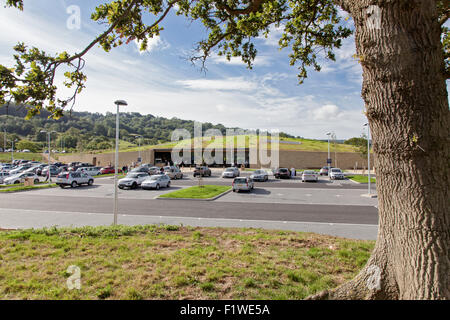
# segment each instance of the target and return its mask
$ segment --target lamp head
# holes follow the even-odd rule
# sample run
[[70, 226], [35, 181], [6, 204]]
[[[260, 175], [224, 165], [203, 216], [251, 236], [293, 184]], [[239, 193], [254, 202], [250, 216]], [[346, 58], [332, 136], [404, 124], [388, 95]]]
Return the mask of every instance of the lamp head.
[[126, 101], [122, 100], [116, 100], [114, 103], [117, 105], [122, 106], [126, 106], [128, 105]]

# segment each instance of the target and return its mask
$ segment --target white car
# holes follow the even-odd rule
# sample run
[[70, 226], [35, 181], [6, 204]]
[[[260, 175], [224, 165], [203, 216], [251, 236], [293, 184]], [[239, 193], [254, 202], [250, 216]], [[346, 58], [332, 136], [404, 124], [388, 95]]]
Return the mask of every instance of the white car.
[[159, 190], [162, 187], [170, 187], [170, 185], [171, 181], [169, 176], [165, 174], [163, 175], [154, 175], [148, 178], [142, 182], [141, 187], [141, 188], [146, 190], [153, 189]]
[[148, 179], [149, 175], [147, 173], [143, 172], [131, 172], [124, 178], [119, 180], [118, 183], [118, 187], [121, 189], [127, 188], [132, 189], [134, 189], [141, 185], [141, 184], [144, 180]]
[[245, 191], [249, 191], [249, 192], [254, 189], [254, 184], [253, 179], [246, 177], [240, 177], [234, 179], [232, 184], [233, 192], [238, 192], [242, 190]]
[[318, 180], [318, 174], [312, 170], [304, 170], [302, 174], [302, 182], [310, 181], [317, 182]]
[[81, 167], [76, 170], [76, 172], [82, 172], [88, 174], [90, 176], [96, 176], [101, 174], [101, 168], [97, 167]]
[[10, 171], [10, 175], [15, 175], [23, 172], [28, 169], [32, 167], [32, 165], [27, 163], [28, 164], [25, 164], [11, 170]]
[[229, 167], [231, 168], [226, 168], [224, 172], [222, 174], [222, 178], [233, 178], [238, 177], [240, 176], [240, 172], [238, 168], [234, 167]]
[[337, 179], [345, 179], [345, 177], [343, 173], [340, 168], [332, 168], [329, 174], [330, 179], [334, 180]]
[[34, 183], [38, 183], [39, 181], [39, 177], [35, 174], [31, 172], [25, 173], [26, 172], [18, 174], [17, 174], [4, 179], [4, 184], [8, 185], [13, 184], [17, 184], [24, 183], [25, 181], [25, 179], [32, 178], [34, 181]]

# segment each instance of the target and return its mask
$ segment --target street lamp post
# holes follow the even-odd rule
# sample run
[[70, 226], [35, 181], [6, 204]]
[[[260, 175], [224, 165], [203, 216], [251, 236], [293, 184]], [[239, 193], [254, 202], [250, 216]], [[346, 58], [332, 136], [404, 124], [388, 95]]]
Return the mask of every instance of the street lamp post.
[[115, 151], [115, 164], [114, 185], [114, 225], [117, 225], [118, 205], [118, 190], [117, 182], [118, 184], [118, 179], [119, 151], [119, 106], [127, 106], [127, 102], [123, 100], [118, 100], [113, 103], [115, 103], [117, 107], [116, 120], [116, 130]]
[[138, 161], [141, 165], [142, 161], [141, 154], [141, 139], [144, 137], [141, 135], [135, 135], [135, 138], [139, 138], [138, 143], [139, 146], [138, 151]]
[[326, 134], [328, 137], [328, 157], [327, 161], [328, 169], [328, 175], [330, 175], [331, 166], [330, 159], [330, 138], [331, 132], [327, 132]]
[[51, 135], [52, 133], [56, 133], [56, 131], [50, 131], [42, 130], [39, 132], [43, 133], [47, 133], [48, 139], [48, 179], [51, 184], [51, 175], [50, 171], [51, 159]]
[[14, 159], [14, 143], [18, 141], [17, 139], [14, 139], [10, 140], [10, 141], [12, 145], [11, 152], [11, 165], [13, 165]]
[[370, 128], [368, 123], [367, 123], [363, 125], [366, 126], [367, 126], [367, 143], [368, 165], [368, 194], [370, 197], [371, 193], [371, 176], [370, 171], [371, 173], [370, 164]]

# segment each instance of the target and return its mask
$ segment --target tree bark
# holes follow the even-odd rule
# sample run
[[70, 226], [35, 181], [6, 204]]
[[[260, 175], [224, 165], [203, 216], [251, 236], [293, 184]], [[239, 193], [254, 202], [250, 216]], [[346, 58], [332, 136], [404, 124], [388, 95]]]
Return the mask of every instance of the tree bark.
[[362, 93], [372, 134], [377, 180], [377, 188], [379, 203], [379, 231], [374, 251], [366, 266], [355, 279], [334, 290], [322, 292], [310, 299], [450, 299], [450, 204], [449, 183], [450, 179], [449, 108], [442, 50], [440, 39], [441, 32], [435, 0], [392, 0], [362, 1], [342, 1], [354, 19], [357, 54], [363, 68], [363, 82]]

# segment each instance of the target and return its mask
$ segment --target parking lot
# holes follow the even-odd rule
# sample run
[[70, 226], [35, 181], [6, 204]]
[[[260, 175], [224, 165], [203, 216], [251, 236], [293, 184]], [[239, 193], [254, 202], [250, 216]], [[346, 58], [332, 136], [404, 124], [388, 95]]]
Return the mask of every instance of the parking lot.
[[[199, 184], [199, 179], [192, 176], [192, 172], [185, 170], [183, 179], [172, 180], [171, 187], [158, 190], [143, 190], [139, 188], [130, 190], [119, 190], [119, 224], [135, 224], [158, 223], [212, 226], [254, 227], [317, 232], [339, 236], [363, 239], [376, 239], [378, 219], [377, 199], [362, 197], [367, 192], [366, 185], [354, 183], [348, 180], [331, 181], [326, 177], [320, 177], [318, 182], [302, 182], [300, 177], [282, 180], [270, 176], [268, 182], [255, 182], [255, 189], [249, 192], [228, 193], [213, 201], [205, 201], [156, 199], [159, 195]], [[10, 194], [0, 194], [0, 228], [21, 228], [51, 226], [73, 226], [111, 224], [113, 203], [114, 181], [113, 177], [95, 178], [94, 185], [75, 188], [57, 188]], [[220, 171], [214, 171], [211, 177], [205, 177], [200, 180], [202, 184], [231, 185], [233, 179], [220, 178]], [[252, 172], [242, 172], [241, 176], [248, 176]]]

